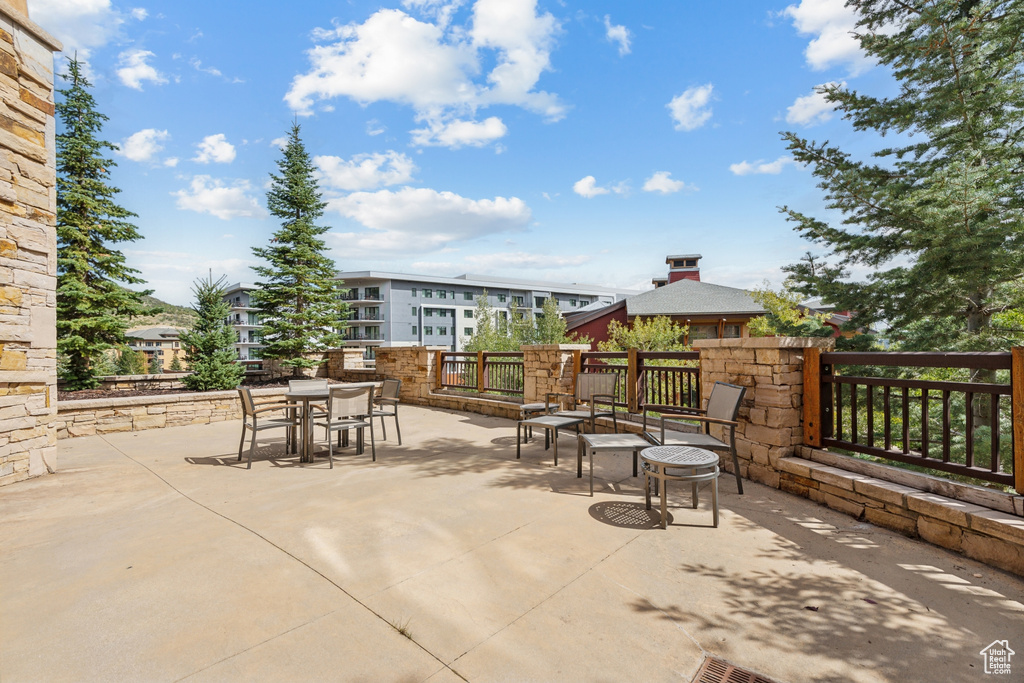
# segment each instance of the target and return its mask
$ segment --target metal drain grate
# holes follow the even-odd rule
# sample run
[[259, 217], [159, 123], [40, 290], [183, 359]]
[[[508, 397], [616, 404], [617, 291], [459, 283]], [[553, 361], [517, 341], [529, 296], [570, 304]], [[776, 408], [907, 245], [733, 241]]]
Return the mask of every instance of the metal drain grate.
[[723, 660], [708, 657], [692, 683], [775, 683], [773, 680], [762, 675], [739, 668]]

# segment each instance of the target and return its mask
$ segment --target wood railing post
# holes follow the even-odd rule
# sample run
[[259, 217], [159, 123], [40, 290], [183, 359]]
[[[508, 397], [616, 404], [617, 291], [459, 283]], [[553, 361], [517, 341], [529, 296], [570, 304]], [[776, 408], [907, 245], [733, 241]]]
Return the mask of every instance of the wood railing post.
[[817, 448], [822, 448], [822, 399], [823, 385], [821, 381], [821, 349], [816, 347], [809, 347], [804, 350], [803, 363], [803, 425], [804, 445]]
[[444, 352], [439, 350], [435, 352], [435, 390], [439, 391], [443, 388], [444, 370]]
[[485, 390], [486, 385], [485, 370], [485, 352], [481, 350], [477, 352], [477, 368], [476, 372], [477, 382], [477, 391], [483, 393]]
[[1012, 347], [1011, 352], [1011, 390], [1012, 412], [1012, 435], [1014, 487], [1018, 493], [1024, 493], [1024, 347]]
[[578, 349], [574, 349], [572, 352], [572, 381], [571, 392], [575, 394], [577, 383], [577, 377], [582, 371], [582, 351]]
[[627, 410], [631, 413], [636, 413], [640, 412], [639, 408], [638, 393], [639, 372], [638, 361], [638, 350], [635, 348], [630, 348], [627, 352], [626, 400], [627, 406]]

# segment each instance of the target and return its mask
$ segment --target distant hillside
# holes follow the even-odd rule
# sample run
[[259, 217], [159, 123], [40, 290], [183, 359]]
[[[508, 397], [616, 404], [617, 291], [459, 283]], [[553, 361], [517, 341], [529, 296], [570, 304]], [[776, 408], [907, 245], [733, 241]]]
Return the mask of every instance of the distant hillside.
[[132, 319], [130, 329], [135, 330], [151, 327], [164, 326], [183, 328], [189, 328], [197, 317], [195, 312], [190, 308], [169, 304], [151, 296], [144, 296], [143, 301], [148, 306], [157, 306], [163, 309], [162, 313], [152, 316], [148, 316]]

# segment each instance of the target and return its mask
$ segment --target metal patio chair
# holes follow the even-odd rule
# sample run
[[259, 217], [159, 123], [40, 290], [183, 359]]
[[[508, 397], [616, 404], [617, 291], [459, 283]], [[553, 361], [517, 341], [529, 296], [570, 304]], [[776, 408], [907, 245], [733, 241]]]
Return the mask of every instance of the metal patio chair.
[[372, 460], [376, 461], [374, 432], [372, 422], [373, 404], [373, 386], [353, 388], [335, 387], [330, 390], [326, 418], [314, 422], [314, 427], [324, 427], [329, 450], [330, 465], [333, 469], [333, 442], [331, 438], [333, 432], [337, 432], [340, 447], [343, 432], [357, 430], [357, 452], [363, 452], [364, 430], [368, 428], [370, 432]]
[[589, 421], [591, 434], [596, 431], [596, 418], [601, 417], [611, 417], [613, 421], [613, 429], [617, 434], [617, 421], [615, 407], [615, 399], [617, 394], [619, 375], [613, 372], [599, 372], [595, 373], [577, 373], [574, 394], [551, 392], [546, 395], [546, 408], [549, 413], [552, 407], [557, 407], [558, 403], [552, 403], [552, 397], [568, 397], [570, 406], [568, 410], [558, 410], [552, 413], [560, 417], [569, 417]]
[[399, 397], [401, 386], [401, 380], [395, 379], [385, 379], [382, 384], [380, 395], [374, 398], [374, 408], [372, 416], [381, 418], [382, 439], [387, 439], [384, 417], [394, 417], [399, 446], [402, 442], [398, 415]]
[[264, 418], [260, 416], [274, 411], [289, 411], [294, 412], [294, 405], [277, 400], [255, 403], [250, 389], [239, 386], [238, 390], [242, 406], [243, 416], [243, 427], [237, 460], [241, 461], [247, 430], [251, 430], [252, 434], [247, 465], [247, 469], [251, 469], [252, 455], [255, 447], [257, 433], [264, 430], [286, 428], [286, 448], [293, 435], [296, 425], [294, 419], [290, 416], [274, 418]]

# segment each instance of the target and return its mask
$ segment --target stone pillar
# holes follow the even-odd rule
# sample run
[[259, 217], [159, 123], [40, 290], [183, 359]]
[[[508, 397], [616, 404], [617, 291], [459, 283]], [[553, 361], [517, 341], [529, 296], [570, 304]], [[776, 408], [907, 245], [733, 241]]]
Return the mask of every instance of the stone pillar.
[[[693, 345], [700, 354], [701, 388], [705, 401], [716, 381], [739, 385], [747, 388], [738, 417], [739, 425], [736, 432], [737, 450], [742, 476], [779, 488], [779, 475], [776, 464], [779, 458], [793, 455], [802, 442], [803, 351], [810, 346], [832, 351], [834, 344], [833, 338], [797, 338], [770, 337], [758, 338], [698, 340]], [[712, 435], [725, 439], [724, 429], [712, 426]], [[723, 457], [722, 466], [731, 472], [733, 463]]]
[[548, 392], [572, 393], [574, 389], [574, 352], [590, 351], [589, 344], [555, 344], [553, 345], [530, 345], [521, 347], [524, 357], [524, 403], [544, 402]]
[[55, 223], [56, 199], [53, 52], [61, 50], [61, 44], [27, 18], [24, 0], [0, 1], [0, 195], [0, 315], [4, 316], [0, 331], [0, 485], [56, 471], [56, 240]]
[[382, 347], [377, 350], [376, 361], [376, 376], [402, 380], [400, 399], [405, 402], [416, 404], [426, 404], [436, 384], [436, 352], [448, 350], [448, 346], [412, 346], [408, 347]]

